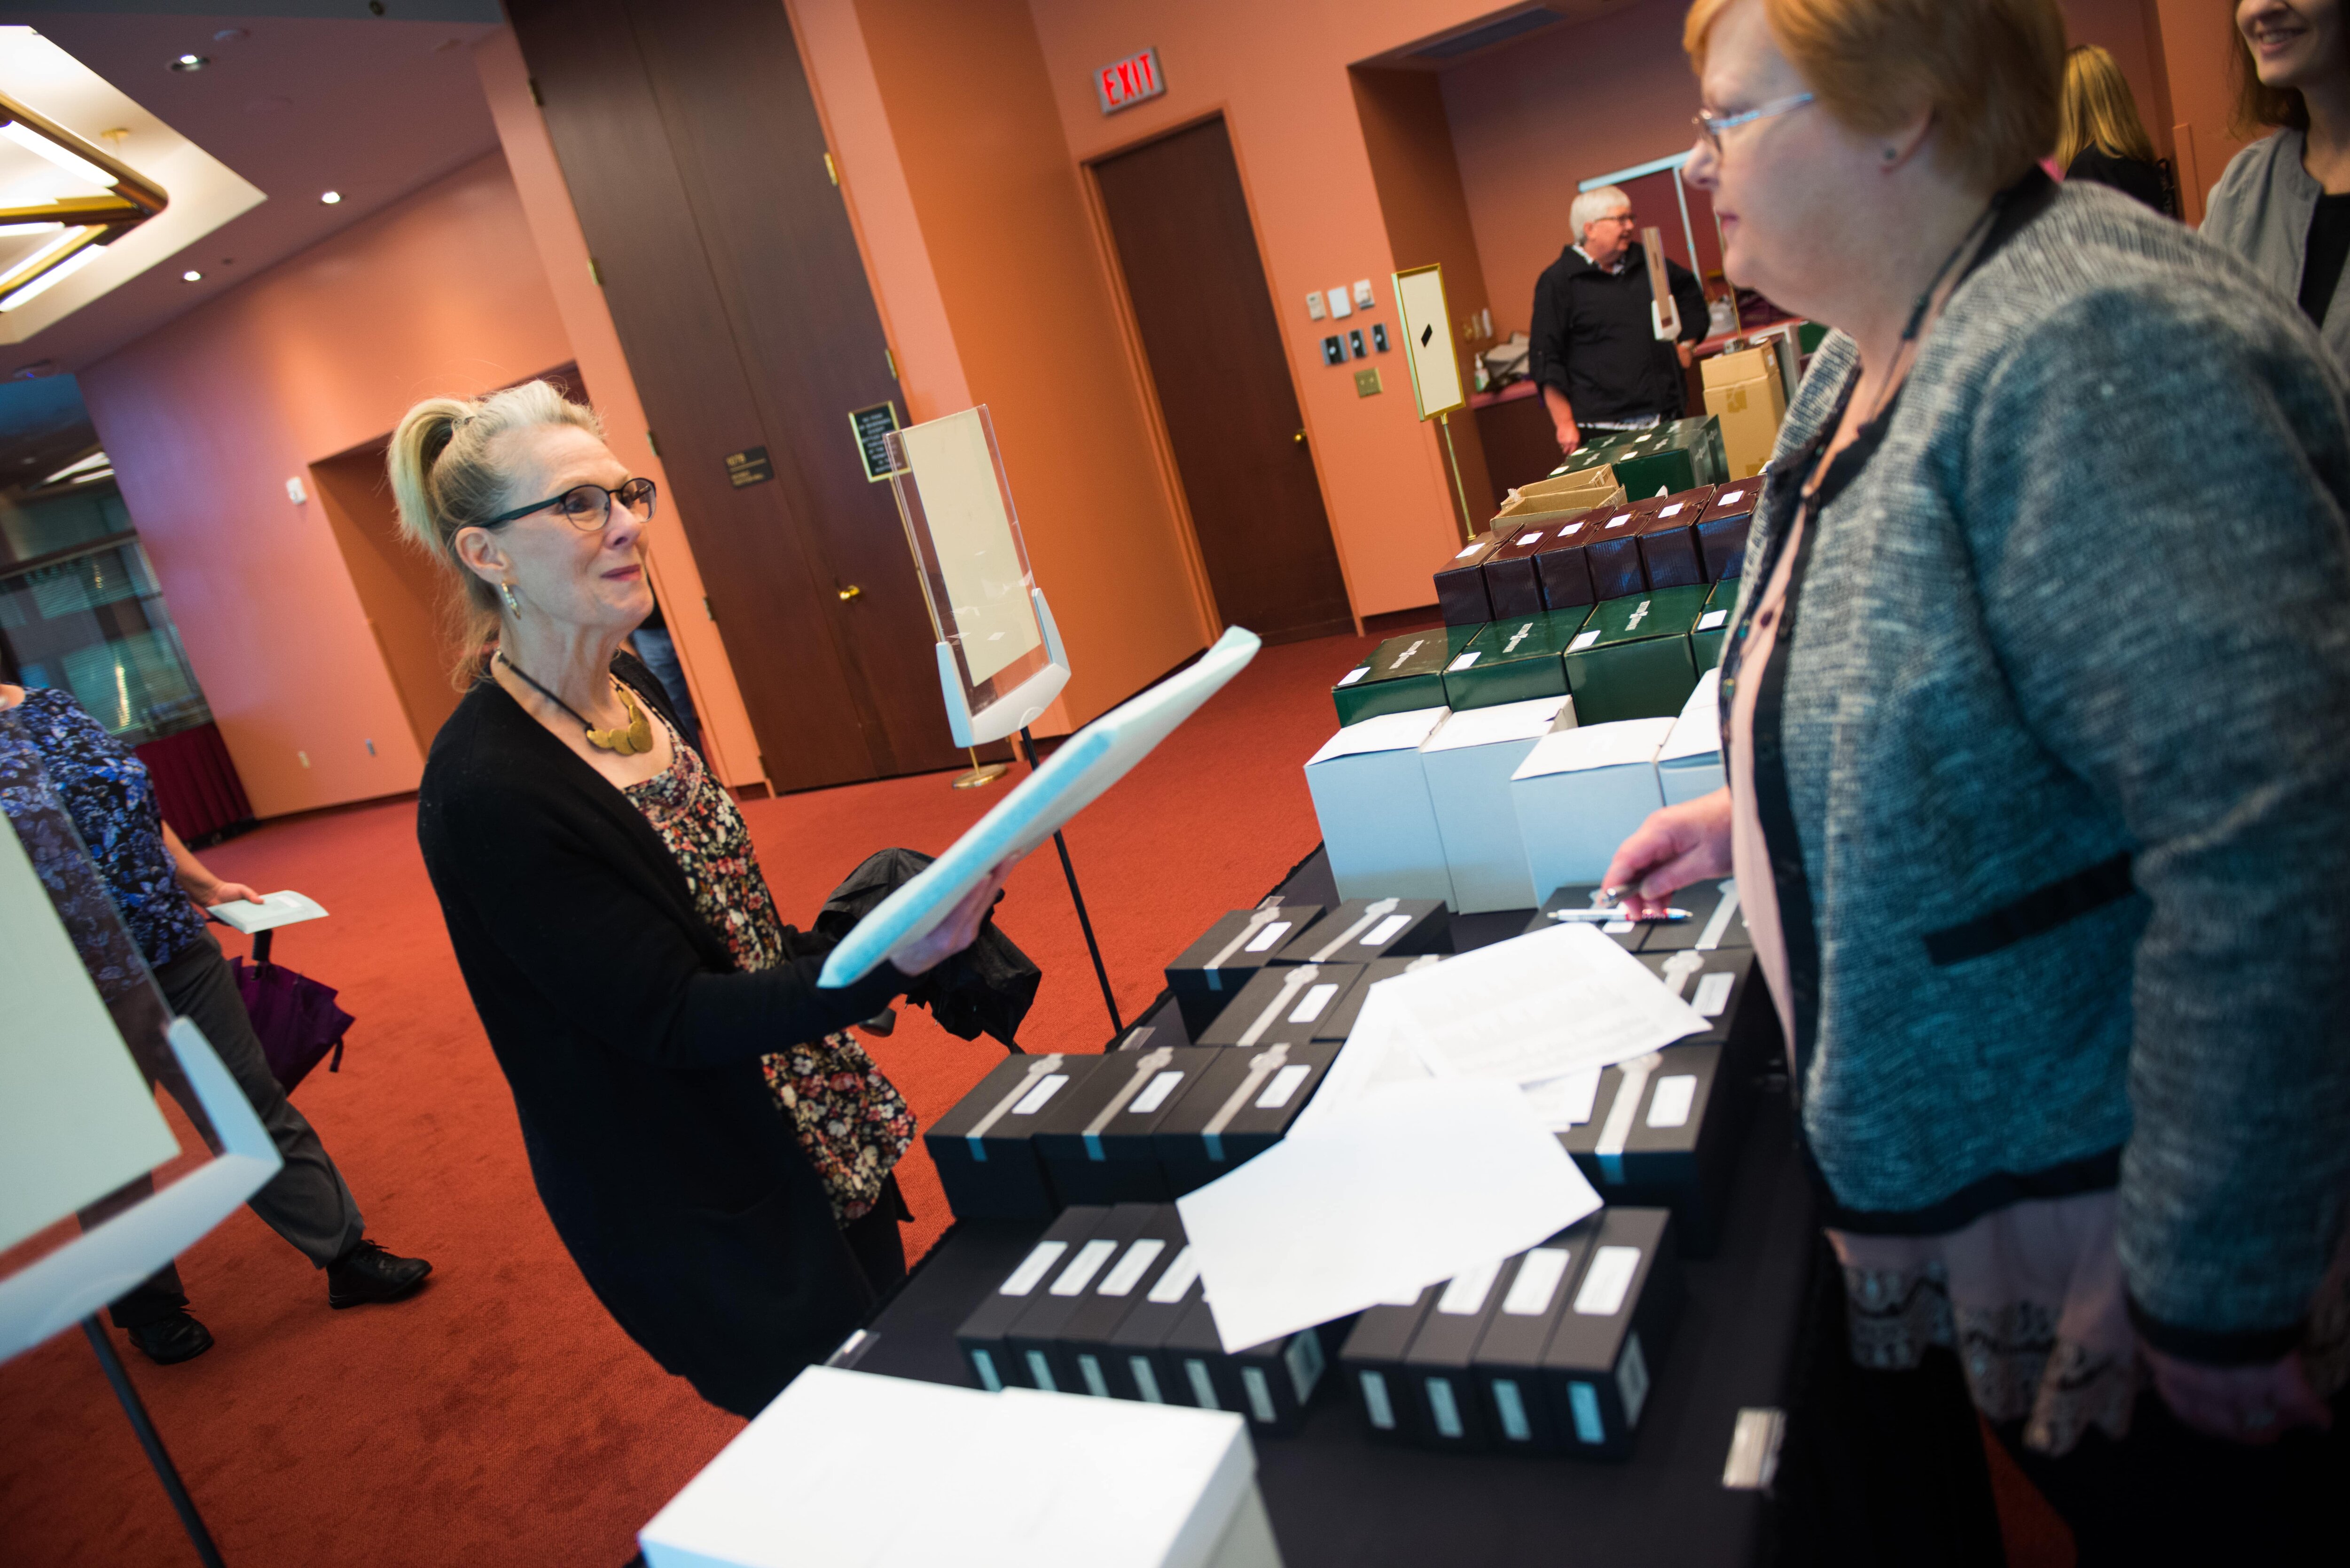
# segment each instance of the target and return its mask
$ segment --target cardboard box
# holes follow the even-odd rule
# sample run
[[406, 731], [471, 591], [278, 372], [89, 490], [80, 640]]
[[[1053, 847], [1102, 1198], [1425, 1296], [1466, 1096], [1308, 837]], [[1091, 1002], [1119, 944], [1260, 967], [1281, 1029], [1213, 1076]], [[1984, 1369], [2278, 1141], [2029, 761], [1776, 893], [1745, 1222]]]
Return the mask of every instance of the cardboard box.
[[1142, 1400], [1142, 1389], [1113, 1343], [1118, 1331], [1184, 1252], [1186, 1238], [1176, 1210], [1168, 1204], [1146, 1205], [1143, 1222], [1119, 1256], [1097, 1275], [1063, 1329], [1058, 1347], [1074, 1376], [1064, 1386], [1097, 1397]]
[[1218, 1057], [1208, 1046], [1167, 1046], [1107, 1054], [1084, 1080], [1048, 1106], [1033, 1135], [1033, 1146], [1057, 1200], [1064, 1206], [1166, 1202], [1171, 1199], [1152, 1137], [1184, 1087]]
[[1718, 421], [1730, 481], [1754, 477], [1771, 458], [1786, 409], [1786, 391], [1773, 351], [1764, 347], [1709, 358], [1701, 362], [1706, 409]]
[[1378, 898], [1349, 898], [1332, 910], [1312, 933], [1303, 932], [1272, 956], [1275, 964], [1366, 962], [1381, 958], [1451, 952], [1451, 937], [1448, 905], [1440, 900], [1388, 897]]
[[1672, 494], [1726, 480], [1723, 443], [1718, 422], [1710, 416], [1660, 426], [1639, 440], [1636, 455], [1613, 456], [1610, 466], [1627, 495], [1635, 499]]
[[1306, 1040], [1301, 1037], [1247, 1048], [1227, 1049], [1186, 1087], [1155, 1131], [1153, 1140], [1172, 1196], [1180, 1197], [1217, 1179], [1279, 1141], [1317, 1087], [1340, 1045]]
[[1565, 646], [1582, 628], [1589, 607], [1578, 607], [1562, 611], [1535, 613], [1491, 623], [1446, 669], [1446, 702], [1455, 712], [1567, 694], [1563, 656]]
[[1492, 618], [1481, 567], [1484, 560], [1508, 542], [1519, 526], [1513, 521], [1502, 523], [1461, 548], [1432, 576], [1440, 616], [1446, 625], [1478, 625]]
[[1419, 763], [1418, 747], [1448, 714], [1440, 698], [1438, 706], [1375, 718], [1340, 730], [1306, 763], [1304, 770], [1336, 888], [1344, 899], [1389, 896], [1449, 901], [1452, 893], [1440, 835]]
[[1694, 525], [1717, 487], [1704, 484], [1691, 491], [1648, 503], [1648, 514], [1639, 526], [1638, 544], [1648, 586], [1652, 589], [1699, 585], [1706, 581]]
[[1594, 514], [1589, 524], [1590, 541], [1584, 552], [1596, 604], [1642, 593], [1648, 588], [1637, 538], [1647, 515], [1636, 504], [1621, 504]]
[[1671, 720], [1644, 719], [1556, 731], [1542, 739], [1511, 778], [1511, 801], [1527, 853], [1531, 884], [1540, 898], [1568, 884], [1598, 882], [1621, 842], [1663, 803], [1652, 758], [1670, 731]]
[[1656, 1369], [1663, 1364], [1685, 1294], [1679, 1262], [1671, 1247], [1671, 1218], [1664, 1210], [1611, 1209], [1603, 1211], [1601, 1229], [1542, 1361], [1544, 1384], [1570, 1454], [1619, 1459], [1628, 1456]]
[[1752, 518], [1760, 496], [1763, 482], [1758, 479], [1721, 486], [1698, 521], [1699, 545], [1708, 580], [1721, 583], [1742, 577]]
[[959, 1220], [1045, 1218], [1061, 1207], [1050, 1188], [1033, 1137], [1045, 1112], [1072, 1084], [1087, 1078], [1107, 1059], [1099, 1055], [1014, 1055], [1001, 1062], [922, 1135], [952, 1211]]
[[[1718, 1243], [1729, 1198], [1729, 1181], [1752, 1105], [1752, 1074], [1732, 1066], [1724, 1046], [1677, 1044], [1603, 1071], [1590, 1120], [1557, 1134], [1563, 1147], [1611, 1207], [1628, 1205], [1669, 1209], [1674, 1214], [1679, 1248], [1685, 1255], [1708, 1256]], [[1696, 954], [1674, 955], [1686, 969], [1704, 962]], [[1652, 969], [1669, 961], [1643, 955]]]
[[1108, 1208], [1081, 1207], [1064, 1210], [998, 1287], [978, 1304], [957, 1330], [957, 1341], [976, 1386], [992, 1392], [1024, 1382], [1008, 1349], [1007, 1335], [1013, 1324], [1064, 1262], [1110, 1216]]
[[1699, 587], [1663, 589], [1601, 603], [1569, 645], [1564, 659], [1579, 722], [1586, 726], [1637, 718], [1677, 717], [1696, 683], [1696, 671], [1689, 635], [1704, 609], [1708, 589]]
[[1310, 1039], [1314, 1030], [1359, 979], [1365, 966], [1358, 963], [1329, 962], [1319, 964], [1279, 964], [1262, 971], [1197, 1039], [1201, 1047], [1253, 1046], [1263, 1041], [1295, 1038], [1302, 1029]]
[[1495, 1447], [1507, 1451], [1556, 1453], [1566, 1442], [1551, 1407], [1541, 1368], [1542, 1355], [1574, 1296], [1574, 1289], [1603, 1219], [1594, 1214], [1513, 1260], [1510, 1284], [1500, 1292], [1498, 1308], [1489, 1319], [1471, 1358], [1471, 1370]]
[[1661, 793], [1667, 805], [1681, 804], [1722, 788], [1726, 781], [1719, 726], [1719, 670], [1709, 667], [1702, 672], [1656, 759]]
[[1111, 1208], [1054, 1269], [1044, 1284], [1027, 1293], [1024, 1306], [1004, 1330], [1003, 1343], [1014, 1377], [1005, 1380], [1049, 1393], [1086, 1393], [1079, 1369], [1060, 1345], [1062, 1334], [1090, 1287], [1142, 1231], [1153, 1205], [1128, 1203]]
[[1461, 915], [1527, 908], [1535, 903], [1525, 850], [1511, 803], [1511, 778], [1540, 739], [1554, 729], [1575, 724], [1571, 701], [1562, 695], [1453, 713], [1421, 744], [1421, 762], [1445, 853], [1453, 891], [1452, 908]]
[[1341, 725], [1354, 725], [1370, 719], [1442, 704], [1442, 673], [1451, 658], [1468, 647], [1481, 627], [1459, 625], [1405, 634], [1388, 640], [1333, 686], [1334, 707]]
[[1181, 1012], [1188, 1039], [1197, 1040], [1222, 1011], [1290, 939], [1311, 927], [1323, 912], [1321, 906], [1285, 903], [1276, 895], [1254, 910], [1234, 910], [1221, 918], [1162, 971]]
[[1362, 975], [1315, 1027], [1313, 1037], [1315, 1041], [1343, 1042], [1348, 1037], [1373, 986], [1385, 980], [1442, 961], [1440, 955], [1427, 954], [1407, 959], [1376, 959], [1362, 966]]
[[1508, 541], [1484, 559], [1482, 568], [1494, 622], [1503, 622], [1540, 614], [1546, 608], [1537, 572], [1536, 553], [1543, 544], [1553, 539], [1556, 528], [1575, 526], [1589, 509], [1578, 506], [1568, 509], [1531, 514], [1520, 519], [1521, 526]]
[[1493, 526], [1499, 527], [1503, 519], [1523, 519], [1529, 516], [1604, 505], [1622, 497], [1620, 483], [1608, 465], [1603, 462], [1582, 468], [1566, 468], [1513, 491], [1497, 514]]
[[1338, 1363], [1367, 1435], [1375, 1441], [1399, 1443], [1414, 1442], [1419, 1435], [1419, 1401], [1413, 1397], [1404, 1358], [1423, 1318], [1431, 1311], [1441, 1286], [1431, 1286], [1418, 1293], [1409, 1302], [1391, 1302], [1372, 1306], [1362, 1313], [1343, 1342]]
[[1710, 593], [1707, 602], [1690, 633], [1692, 659], [1701, 675], [1719, 667], [1726, 644], [1730, 620], [1734, 613], [1740, 589], [1740, 580], [1733, 578], [1715, 585]]
[[1478, 1451], [1492, 1446], [1492, 1435], [1471, 1371], [1473, 1354], [1516, 1274], [1518, 1258], [1512, 1257], [1464, 1272], [1438, 1288], [1434, 1303], [1424, 1316], [1403, 1358], [1403, 1372], [1418, 1406], [1416, 1428], [1430, 1447]]

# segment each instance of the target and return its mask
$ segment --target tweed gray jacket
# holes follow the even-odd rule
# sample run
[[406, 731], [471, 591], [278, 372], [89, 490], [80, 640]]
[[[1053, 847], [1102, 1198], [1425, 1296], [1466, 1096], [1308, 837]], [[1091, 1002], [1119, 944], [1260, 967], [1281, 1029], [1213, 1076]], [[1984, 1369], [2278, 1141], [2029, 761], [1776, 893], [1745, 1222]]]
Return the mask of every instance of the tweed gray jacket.
[[[2306, 256], [2307, 238], [2322, 185], [2303, 166], [2305, 133], [2287, 128], [2242, 149], [2231, 160], [2210, 195], [2200, 234], [2245, 260], [2287, 303], [2297, 303]], [[2350, 372], [2350, 269], [2345, 269], [2335, 287], [2320, 332], [2337, 367]]]
[[1866, 455], [1841, 461], [1801, 545], [1776, 652], [1764, 669], [1739, 668], [1753, 587], [1769, 579], [1813, 452], [1833, 425], [1857, 358], [1842, 334], [1824, 344], [1785, 421], [1756, 527], [1725, 676], [1757, 680], [1756, 787], [1790, 949], [1804, 1127], [1843, 1227], [1936, 1234], [2019, 1199], [2118, 1187], [2121, 1253], [2139, 1324], [2156, 1344], [2209, 1361], [2267, 1359], [2291, 1347], [2342, 1230], [2350, 1146], [2350, 432], [2340, 384], [2310, 326], [2229, 254], [2112, 190], [2041, 182], [2032, 217], [1979, 261], [1951, 298]]

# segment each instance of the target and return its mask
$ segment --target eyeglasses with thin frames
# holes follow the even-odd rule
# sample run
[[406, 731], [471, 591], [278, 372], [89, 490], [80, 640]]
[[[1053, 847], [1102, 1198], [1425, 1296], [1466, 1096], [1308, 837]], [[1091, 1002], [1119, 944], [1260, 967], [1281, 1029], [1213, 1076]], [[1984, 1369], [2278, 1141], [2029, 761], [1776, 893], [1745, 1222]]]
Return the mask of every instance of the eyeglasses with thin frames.
[[559, 494], [516, 508], [485, 521], [481, 526], [494, 527], [542, 510], [552, 509], [573, 526], [584, 532], [601, 530], [608, 522], [611, 504], [615, 500], [640, 523], [650, 522], [657, 504], [657, 487], [651, 480], [637, 477], [614, 489], [588, 483]]
[[1711, 151], [1719, 158], [1722, 151], [1721, 136], [1723, 132], [1747, 123], [1784, 114], [1814, 101], [1814, 93], [1805, 91], [1768, 101], [1753, 109], [1720, 117], [1703, 109], [1693, 119], [1692, 123]]

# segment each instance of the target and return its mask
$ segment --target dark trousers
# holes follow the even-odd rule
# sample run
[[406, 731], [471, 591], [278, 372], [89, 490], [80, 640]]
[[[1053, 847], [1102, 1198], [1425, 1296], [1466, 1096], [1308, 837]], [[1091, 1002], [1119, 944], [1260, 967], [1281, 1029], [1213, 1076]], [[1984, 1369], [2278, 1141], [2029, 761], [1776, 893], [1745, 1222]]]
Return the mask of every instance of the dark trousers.
[[885, 1296], [906, 1277], [907, 1268], [899, 1224], [912, 1219], [893, 1174], [885, 1178], [882, 1192], [871, 1211], [842, 1227], [842, 1236], [876, 1298]]
[[[270, 1068], [218, 942], [207, 932], [182, 954], [154, 969], [154, 977], [174, 1015], [186, 1016], [198, 1026], [249, 1102], [284, 1160], [284, 1168], [248, 1200], [251, 1210], [321, 1269], [354, 1247], [364, 1233], [363, 1219], [351, 1194], [307, 1120], [290, 1104]], [[111, 1315], [117, 1326], [130, 1329], [157, 1322], [188, 1304], [174, 1264], [169, 1263], [112, 1305]], [[161, 1064], [154, 1075], [193, 1120], [212, 1147], [219, 1146], [190, 1085], [173, 1060]], [[84, 1224], [94, 1224], [152, 1192], [151, 1179], [143, 1178], [81, 1212]]]

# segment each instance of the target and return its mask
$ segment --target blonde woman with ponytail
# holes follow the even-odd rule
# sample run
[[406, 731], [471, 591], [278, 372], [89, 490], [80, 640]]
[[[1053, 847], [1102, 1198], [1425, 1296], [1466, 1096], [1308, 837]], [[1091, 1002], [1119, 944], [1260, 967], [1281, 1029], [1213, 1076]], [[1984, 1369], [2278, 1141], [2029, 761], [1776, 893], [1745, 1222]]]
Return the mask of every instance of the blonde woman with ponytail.
[[2174, 216], [2153, 143], [2139, 117], [2129, 84], [2110, 53], [2095, 45], [2080, 45], [2067, 50], [2060, 104], [2059, 138], [2054, 161], [2067, 180], [2086, 180], [2116, 188], [2157, 211]]
[[606, 448], [597, 415], [538, 381], [472, 400], [432, 400], [411, 408], [392, 439], [388, 466], [404, 531], [448, 572], [463, 612], [456, 672], [466, 695], [434, 741], [420, 795], [419, 837], [469, 991], [514, 1095], [535, 1179], [555, 1226], [599, 1299], [637, 1343], [716, 1406], [753, 1416], [803, 1366], [827, 1355], [905, 1269], [897, 1224], [907, 1216], [890, 1169], [914, 1134], [906, 1103], [845, 1029], [880, 1012], [919, 975], [975, 939], [1006, 866], [916, 949], [849, 988], [816, 985], [827, 940], [782, 924], [733, 802], [686, 742], [658, 681], [620, 647], [652, 608], [644, 551], [658, 493]]

